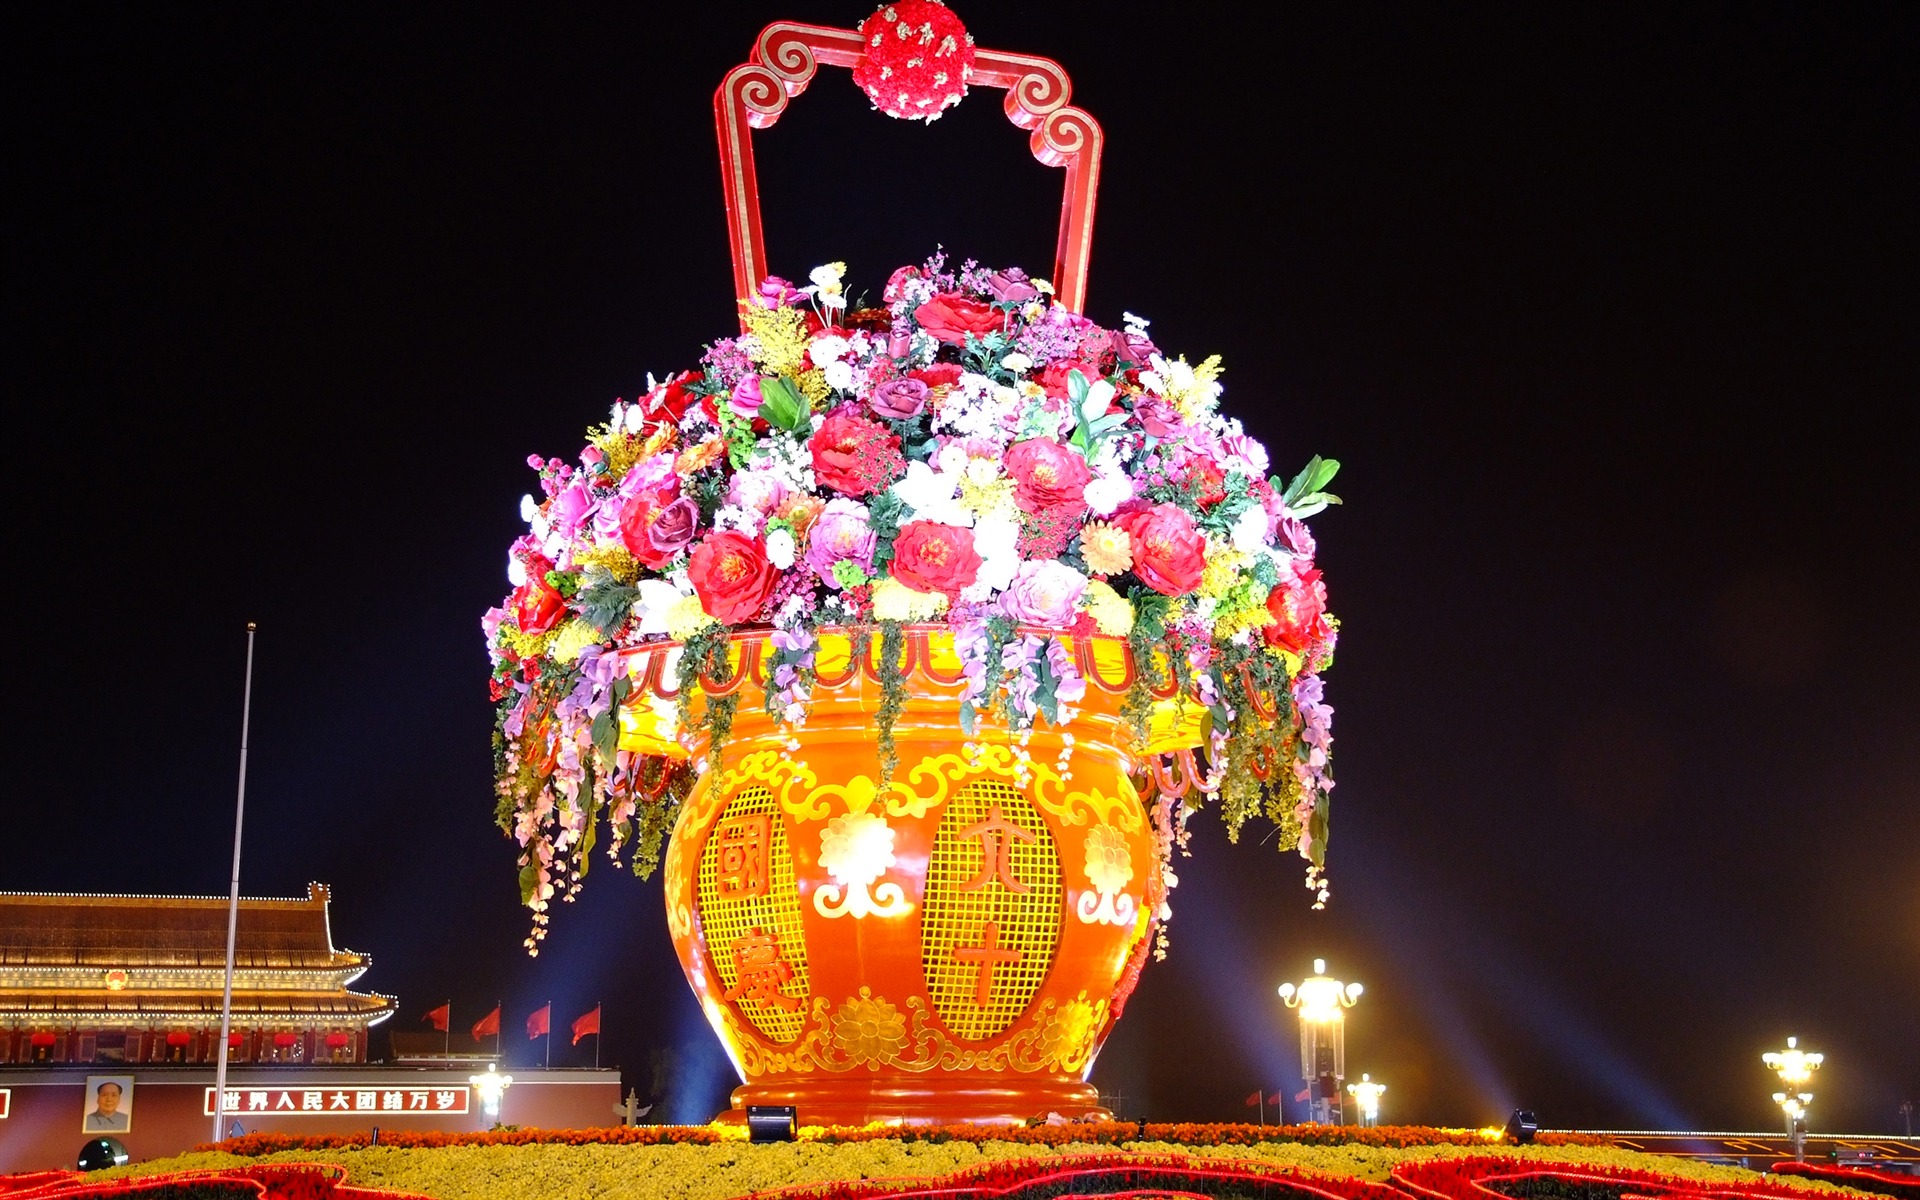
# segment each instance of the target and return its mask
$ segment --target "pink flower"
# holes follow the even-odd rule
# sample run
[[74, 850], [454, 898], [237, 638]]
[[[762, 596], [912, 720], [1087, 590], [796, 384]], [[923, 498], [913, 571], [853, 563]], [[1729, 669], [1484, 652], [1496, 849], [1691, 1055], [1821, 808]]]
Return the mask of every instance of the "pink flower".
[[761, 386], [761, 377], [757, 375], [746, 375], [733, 387], [729, 400], [729, 405], [733, 412], [744, 418], [751, 419], [758, 415], [758, 411], [763, 401]]
[[838, 589], [840, 585], [833, 574], [834, 565], [843, 561], [851, 562], [870, 574], [878, 537], [869, 522], [866, 505], [844, 498], [837, 498], [828, 502], [810, 530], [805, 562], [828, 586]]
[[764, 515], [773, 512], [788, 499], [790, 491], [778, 476], [766, 471], [743, 471], [730, 478], [726, 502], [736, 507], [753, 510]]
[[1087, 578], [1072, 567], [1056, 561], [1027, 561], [1020, 564], [1011, 583], [999, 600], [1005, 615], [1017, 621], [1038, 625], [1061, 627], [1070, 625], [1088, 584]]

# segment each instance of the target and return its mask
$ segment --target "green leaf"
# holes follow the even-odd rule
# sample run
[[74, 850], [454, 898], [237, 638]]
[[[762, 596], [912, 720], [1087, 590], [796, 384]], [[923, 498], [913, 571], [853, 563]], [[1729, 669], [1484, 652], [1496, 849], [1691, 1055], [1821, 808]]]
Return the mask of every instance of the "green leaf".
[[1338, 472], [1340, 464], [1337, 460], [1325, 459], [1315, 455], [1287, 487], [1283, 499], [1289, 508], [1296, 507], [1296, 501], [1304, 502], [1324, 488]]
[[532, 901], [538, 877], [535, 864], [529, 863], [521, 868], [519, 875], [520, 898], [523, 905]]
[[776, 428], [797, 433], [810, 424], [810, 408], [791, 381], [784, 377], [762, 379], [761, 384], [762, 403], [757, 411], [760, 417]]

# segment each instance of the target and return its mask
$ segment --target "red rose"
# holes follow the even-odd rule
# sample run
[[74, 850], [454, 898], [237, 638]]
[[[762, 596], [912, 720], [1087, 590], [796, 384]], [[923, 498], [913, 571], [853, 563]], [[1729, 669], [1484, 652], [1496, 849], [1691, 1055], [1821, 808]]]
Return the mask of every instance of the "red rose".
[[760, 610], [777, 581], [778, 573], [766, 556], [757, 539], [735, 530], [710, 534], [693, 552], [688, 569], [689, 577], [706, 613], [723, 624], [736, 625], [752, 619]]
[[516, 624], [523, 634], [536, 635], [553, 629], [566, 615], [565, 599], [546, 579], [546, 574], [554, 568], [553, 562], [542, 555], [534, 554], [524, 560], [527, 581], [514, 591], [511, 603]]
[[1113, 524], [1129, 534], [1133, 559], [1133, 571], [1152, 589], [1168, 596], [1180, 596], [1191, 592], [1199, 585], [1204, 567], [1204, 540], [1191, 516], [1173, 503], [1163, 503], [1115, 518]]
[[1215, 464], [1208, 460], [1195, 458], [1189, 462], [1186, 472], [1186, 483], [1193, 489], [1196, 501], [1204, 509], [1210, 509], [1225, 499], [1225, 475]]
[[[1095, 366], [1084, 362], [1063, 361], [1047, 365], [1034, 379], [1051, 398], [1064, 399], [1069, 397], [1069, 373], [1077, 369], [1089, 384], [1103, 378]], [[1112, 411], [1118, 405], [1110, 399], [1108, 411]]]
[[916, 307], [913, 316], [923, 330], [944, 343], [964, 346], [968, 335], [981, 336], [1004, 328], [1004, 314], [989, 304], [967, 298], [957, 293], [944, 293]]
[[640, 405], [648, 421], [652, 423], [676, 422], [700, 399], [688, 385], [704, 380], [704, 372], [690, 371], [680, 373], [659, 384], [642, 398]]
[[1332, 630], [1325, 618], [1326, 590], [1318, 568], [1307, 568], [1284, 580], [1271, 591], [1266, 605], [1273, 620], [1263, 630], [1267, 644], [1299, 655], [1313, 642], [1324, 640]]
[[964, 372], [960, 365], [949, 363], [935, 363], [925, 367], [916, 369], [907, 373], [908, 378], [916, 379], [927, 384], [929, 388], [950, 387], [957, 384]]
[[925, 593], [944, 593], [951, 597], [974, 582], [982, 561], [974, 548], [972, 530], [931, 521], [915, 521], [903, 526], [893, 544], [894, 557], [890, 567], [892, 577], [909, 588]]
[[1007, 450], [1004, 460], [1008, 472], [1016, 481], [1016, 503], [1021, 510], [1030, 513], [1061, 507], [1084, 511], [1084, 489], [1093, 476], [1083, 457], [1077, 452], [1050, 439], [1041, 438], [1017, 442]]
[[818, 483], [848, 496], [861, 496], [883, 490], [904, 473], [905, 463], [900, 451], [900, 438], [884, 425], [843, 409], [828, 416], [808, 441]]

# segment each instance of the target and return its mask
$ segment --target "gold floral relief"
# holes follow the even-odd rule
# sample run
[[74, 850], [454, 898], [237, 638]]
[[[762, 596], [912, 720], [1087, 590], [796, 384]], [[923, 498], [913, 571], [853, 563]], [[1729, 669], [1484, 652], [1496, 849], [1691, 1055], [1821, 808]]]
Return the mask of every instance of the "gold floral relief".
[[1089, 1001], [1084, 991], [1062, 1005], [1050, 999], [1041, 1004], [1020, 1030], [992, 1047], [970, 1048], [957, 1043], [940, 1028], [924, 997], [909, 996], [903, 1010], [865, 988], [836, 1007], [816, 996], [807, 1017], [808, 1033], [786, 1049], [766, 1043], [724, 1006], [719, 1012], [748, 1077], [888, 1068], [916, 1073], [932, 1070], [1080, 1074], [1086, 1069], [1110, 1005], [1106, 999]]

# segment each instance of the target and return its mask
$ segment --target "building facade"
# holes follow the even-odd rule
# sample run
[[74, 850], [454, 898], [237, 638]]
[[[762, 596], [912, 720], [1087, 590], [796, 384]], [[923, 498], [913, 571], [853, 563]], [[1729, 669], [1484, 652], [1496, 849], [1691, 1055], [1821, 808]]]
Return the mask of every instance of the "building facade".
[[[229, 902], [223, 898], [0, 893], [0, 1064], [50, 1067], [212, 1063], [218, 1058]], [[239, 900], [228, 1061], [236, 1064], [333, 1066], [367, 1061], [369, 1028], [393, 1014], [393, 998], [348, 989], [371, 965], [368, 956], [333, 946], [329, 921], [330, 889], [316, 882], [304, 898]]]

